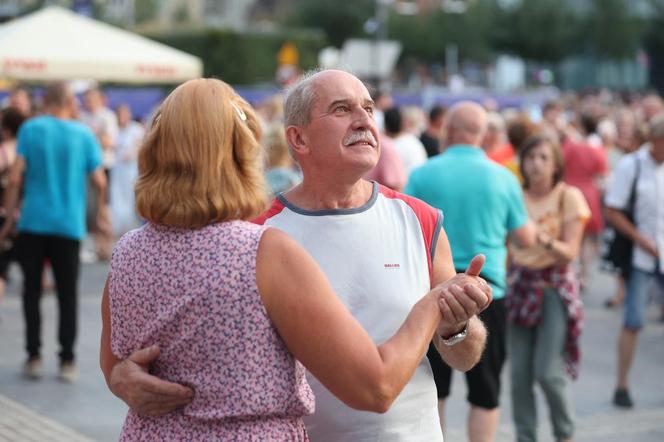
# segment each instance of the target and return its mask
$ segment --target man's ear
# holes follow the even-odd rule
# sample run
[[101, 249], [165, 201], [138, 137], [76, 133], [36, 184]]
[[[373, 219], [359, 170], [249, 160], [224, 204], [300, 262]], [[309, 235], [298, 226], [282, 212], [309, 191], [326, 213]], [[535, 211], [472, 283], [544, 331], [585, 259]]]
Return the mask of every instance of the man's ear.
[[305, 140], [302, 132], [300, 127], [296, 126], [288, 126], [286, 129], [286, 139], [288, 144], [291, 148], [294, 153], [301, 154], [307, 154], [309, 151], [309, 147]]

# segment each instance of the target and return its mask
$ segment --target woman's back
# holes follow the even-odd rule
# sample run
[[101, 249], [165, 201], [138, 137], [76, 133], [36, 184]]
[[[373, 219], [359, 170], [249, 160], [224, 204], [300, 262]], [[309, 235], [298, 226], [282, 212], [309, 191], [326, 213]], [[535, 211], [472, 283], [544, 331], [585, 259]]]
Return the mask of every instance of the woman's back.
[[306, 437], [300, 418], [313, 412], [313, 396], [304, 377], [304, 368], [293, 359], [270, 322], [257, 289], [255, 270], [256, 255], [263, 228], [240, 220], [192, 230], [149, 224], [124, 236], [117, 245], [112, 259], [109, 286], [112, 327], [111, 344], [116, 357], [127, 358], [134, 350], [154, 344], [160, 345], [161, 355], [150, 371], [163, 379], [191, 386], [196, 392], [193, 402], [178, 413], [159, 418], [142, 418], [130, 412], [123, 433], [134, 439], [140, 434], [152, 439], [159, 433], [166, 438], [243, 440], [252, 434], [275, 440], [299, 440]]
[[594, 234], [600, 232], [603, 228], [603, 223], [601, 209], [601, 199], [600, 192], [596, 183], [598, 177], [605, 175], [608, 170], [606, 155], [602, 147], [594, 147], [588, 144], [569, 141], [562, 146], [565, 160], [565, 166], [564, 181], [569, 184], [581, 190], [591, 210], [591, 217], [586, 226], [588, 232]]

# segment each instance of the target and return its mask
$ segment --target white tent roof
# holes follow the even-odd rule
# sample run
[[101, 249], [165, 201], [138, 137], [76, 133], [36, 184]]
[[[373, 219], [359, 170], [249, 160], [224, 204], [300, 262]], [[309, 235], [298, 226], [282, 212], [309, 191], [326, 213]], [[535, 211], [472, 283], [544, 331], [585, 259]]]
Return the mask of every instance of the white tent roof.
[[202, 63], [199, 58], [124, 30], [74, 13], [56, 6], [43, 9], [0, 26], [0, 77], [22, 80], [60, 80], [83, 79], [128, 83], [175, 83], [202, 76]]

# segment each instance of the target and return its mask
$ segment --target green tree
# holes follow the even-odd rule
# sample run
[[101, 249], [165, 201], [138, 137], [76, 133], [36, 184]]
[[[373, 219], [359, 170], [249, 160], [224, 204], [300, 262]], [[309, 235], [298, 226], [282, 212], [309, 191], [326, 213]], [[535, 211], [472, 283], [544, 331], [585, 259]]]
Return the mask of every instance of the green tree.
[[182, 4], [176, 9], [174, 16], [174, 22], [177, 24], [181, 24], [188, 23], [190, 20], [190, 16], [189, 11], [186, 5]]
[[156, 18], [158, 13], [158, 9], [157, 0], [140, 0], [134, 2], [134, 6], [135, 20], [136, 24], [140, 24], [152, 21]]
[[318, 53], [326, 44], [322, 34], [298, 32], [290, 30], [273, 34], [265, 33], [240, 33], [227, 29], [185, 29], [159, 33], [147, 33], [147, 37], [200, 57], [204, 64], [204, 76], [218, 77], [229, 83], [242, 85], [273, 81], [277, 66], [276, 54], [285, 41], [293, 42], [300, 54], [300, 64], [303, 69], [309, 69], [316, 65]]
[[646, 48], [652, 53], [655, 53], [664, 58], [664, 34], [661, 29], [664, 29], [664, 0], [651, 0], [650, 2], [653, 12], [650, 16], [650, 21], [645, 31], [643, 40]]
[[589, 50], [598, 56], [611, 59], [621, 59], [633, 56], [641, 45], [644, 26], [640, 19], [631, 14], [628, 0], [591, 0], [591, 9], [584, 19], [580, 31], [579, 39], [587, 44]]
[[402, 16], [395, 14], [391, 14], [389, 19], [388, 34], [388, 38], [398, 40], [402, 45], [402, 58], [415, 58], [425, 61], [429, 61], [440, 60], [444, 53], [445, 43], [435, 31], [435, 18], [431, 15]]
[[650, 21], [644, 36], [644, 46], [650, 58], [650, 83], [658, 90], [660, 94], [664, 94], [664, 33], [660, 30], [664, 29], [664, 0], [651, 0], [650, 2], [653, 12], [650, 16]]
[[508, 9], [494, 8], [494, 14], [491, 34], [495, 49], [514, 54], [528, 60], [548, 62], [557, 62], [574, 52], [578, 44], [578, 30], [579, 22], [578, 17], [566, 2], [558, 0], [522, 0], [520, 4]]
[[363, 28], [365, 22], [375, 14], [374, 0], [355, 0], [347, 2], [340, 2], [336, 0], [296, 0], [284, 23], [288, 27], [314, 28], [322, 30], [326, 34], [328, 42], [337, 47], [341, 47], [347, 38], [365, 36]]
[[445, 48], [451, 44], [458, 46], [460, 57], [480, 61], [487, 61], [491, 54], [491, 48], [489, 40], [489, 32], [492, 22], [492, 13], [491, 3], [480, 1], [476, 1], [464, 14], [452, 14], [439, 9], [433, 10], [426, 14], [420, 14], [412, 16], [404, 16], [393, 12], [390, 16], [388, 37], [400, 41], [403, 46], [403, 58], [415, 58], [428, 62], [443, 61], [445, 54]]

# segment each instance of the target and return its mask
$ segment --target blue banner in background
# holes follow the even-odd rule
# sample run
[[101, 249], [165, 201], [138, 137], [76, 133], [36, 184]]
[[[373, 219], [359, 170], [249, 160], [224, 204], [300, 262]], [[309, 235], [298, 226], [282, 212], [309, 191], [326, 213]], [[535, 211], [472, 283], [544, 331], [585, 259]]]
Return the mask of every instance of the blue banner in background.
[[108, 107], [114, 110], [121, 104], [128, 104], [133, 114], [135, 119], [145, 120], [149, 119], [152, 113], [165, 97], [164, 91], [160, 88], [103, 88], [108, 100]]
[[[129, 88], [109, 87], [107, 88], [102, 88], [107, 98], [109, 108], [115, 110], [120, 104], [127, 104], [133, 112], [134, 119], [141, 120], [148, 119], [154, 110], [166, 96], [162, 88], [157, 87], [151, 88]], [[9, 91], [0, 91], [0, 108], [6, 107], [6, 99], [9, 94]], [[31, 92], [34, 102], [36, 98], [41, 96], [43, 88], [32, 88]], [[83, 108], [83, 94], [78, 94], [77, 96]]]
[[[423, 107], [425, 111], [435, 104], [442, 105], [448, 107], [461, 100], [470, 100], [482, 104], [492, 101], [497, 109], [511, 108], [525, 110], [540, 106], [547, 100], [552, 98], [551, 93], [509, 94], [504, 94], [487, 91], [473, 91], [457, 94], [438, 90], [434, 93], [393, 91], [394, 104], [401, 106], [413, 105]], [[115, 110], [118, 105], [127, 104], [131, 109], [135, 119], [142, 120], [148, 119], [152, 113], [171, 90], [167, 88], [155, 87], [101, 87], [107, 96], [109, 108]], [[237, 93], [254, 106], [258, 105], [275, 94], [279, 94], [283, 91], [276, 87], [266, 87], [234, 86]], [[9, 91], [0, 91], [0, 107], [6, 105], [6, 97]], [[42, 88], [31, 88], [33, 98], [41, 95]], [[79, 98], [83, 104], [83, 97], [79, 93]]]
[[72, 3], [71, 9], [78, 14], [92, 18], [93, 16], [93, 0], [74, 0]]

